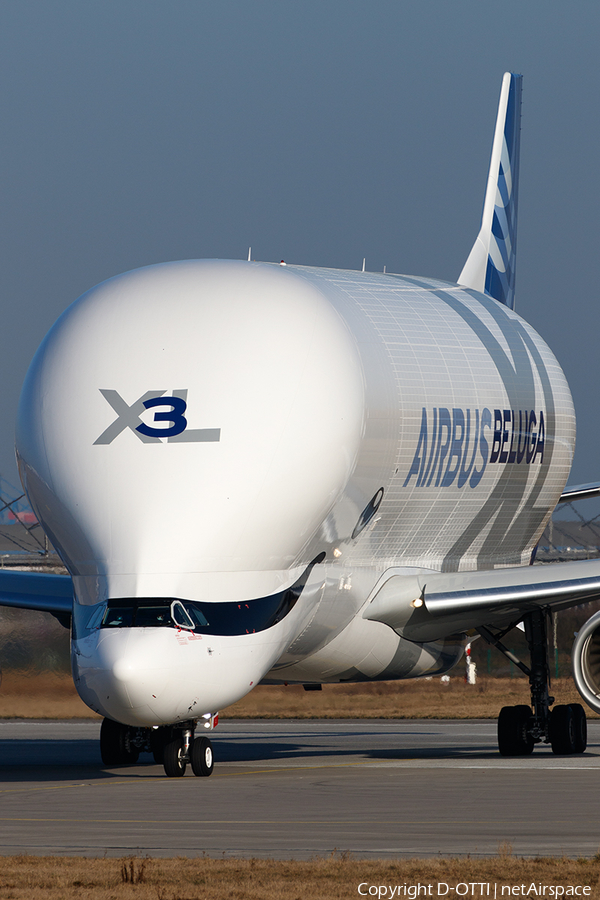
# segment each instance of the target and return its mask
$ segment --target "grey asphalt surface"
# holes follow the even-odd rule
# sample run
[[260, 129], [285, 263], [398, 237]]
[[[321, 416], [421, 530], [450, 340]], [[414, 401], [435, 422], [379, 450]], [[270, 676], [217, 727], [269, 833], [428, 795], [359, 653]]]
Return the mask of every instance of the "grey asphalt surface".
[[497, 754], [495, 721], [225, 721], [212, 735], [217, 765], [211, 778], [195, 778], [189, 769], [184, 778], [168, 779], [147, 755], [136, 766], [106, 769], [100, 761], [97, 722], [0, 721], [0, 853], [183, 856], [248, 856], [301, 859], [343, 850], [363, 858], [470, 854], [495, 855], [503, 843], [511, 843], [514, 854], [592, 856], [600, 850], [600, 723], [591, 722], [588, 752], [578, 757], [555, 757], [548, 747], [537, 747], [531, 758], [503, 759]]

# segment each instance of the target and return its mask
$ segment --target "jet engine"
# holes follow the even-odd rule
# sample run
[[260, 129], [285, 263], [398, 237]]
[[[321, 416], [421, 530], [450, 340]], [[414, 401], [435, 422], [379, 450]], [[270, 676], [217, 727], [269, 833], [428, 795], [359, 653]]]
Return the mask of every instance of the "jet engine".
[[573, 647], [572, 654], [573, 676], [578, 690], [585, 702], [595, 711], [600, 713], [600, 611], [589, 618], [577, 634]]

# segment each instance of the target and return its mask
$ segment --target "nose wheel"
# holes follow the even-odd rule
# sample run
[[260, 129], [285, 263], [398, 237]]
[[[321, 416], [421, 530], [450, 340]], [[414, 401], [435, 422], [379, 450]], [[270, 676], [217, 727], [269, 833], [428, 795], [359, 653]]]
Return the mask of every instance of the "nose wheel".
[[211, 741], [205, 737], [194, 738], [192, 728], [185, 728], [179, 735], [164, 746], [163, 757], [163, 763], [165, 774], [169, 777], [182, 777], [185, 773], [188, 763], [191, 763], [192, 770], [195, 776], [206, 777], [212, 774], [214, 766], [213, 751]]
[[214, 761], [212, 745], [209, 739], [204, 737], [194, 739], [191, 748], [191, 762], [193, 773], [197, 776], [206, 777], [211, 775], [214, 767]]
[[187, 765], [187, 758], [184, 749], [184, 745], [182, 740], [178, 738], [167, 743], [164, 748], [163, 753], [163, 763], [165, 774], [169, 777], [182, 777], [185, 773]]

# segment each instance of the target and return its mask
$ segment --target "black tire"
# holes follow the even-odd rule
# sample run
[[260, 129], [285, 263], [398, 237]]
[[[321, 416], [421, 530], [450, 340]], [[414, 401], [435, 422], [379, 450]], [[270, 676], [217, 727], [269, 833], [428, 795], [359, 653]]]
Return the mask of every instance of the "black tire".
[[509, 707], [502, 707], [498, 719], [498, 746], [500, 754], [504, 756], [522, 756], [529, 755], [533, 752], [534, 742], [528, 730], [529, 723], [532, 716], [531, 708], [525, 705], [520, 705]]
[[185, 774], [187, 762], [182, 758], [183, 754], [183, 744], [182, 740], [178, 738], [170, 741], [164, 745], [163, 758], [164, 771], [168, 777], [181, 777]]
[[107, 766], [130, 764], [137, 762], [140, 751], [133, 747], [128, 747], [128, 738], [129, 727], [106, 718], [102, 721], [100, 736], [100, 748], [103, 764]]
[[212, 745], [209, 739], [205, 737], [194, 739], [191, 749], [191, 764], [194, 775], [207, 777], [212, 774], [214, 767], [214, 761]]
[[554, 707], [550, 715], [549, 734], [552, 750], [555, 754], [564, 755], [569, 755], [575, 753], [576, 741], [576, 733], [575, 718], [571, 705], [559, 705]]
[[574, 703], [576, 704], [570, 704], [574, 720], [574, 733], [575, 737], [574, 748], [574, 753], [584, 753], [587, 747], [587, 718], [582, 704]]

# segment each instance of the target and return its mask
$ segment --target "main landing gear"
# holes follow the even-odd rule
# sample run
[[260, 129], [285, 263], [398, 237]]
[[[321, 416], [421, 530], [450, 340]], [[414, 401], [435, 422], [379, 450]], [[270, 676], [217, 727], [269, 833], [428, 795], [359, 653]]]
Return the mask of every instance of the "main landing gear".
[[536, 743], [550, 743], [553, 753], [563, 755], [583, 753], [587, 746], [587, 725], [585, 712], [581, 704], [558, 705], [549, 710], [555, 699], [549, 695], [549, 670], [547, 644], [548, 614], [547, 610], [535, 610], [524, 617], [525, 632], [530, 654], [530, 668], [521, 662], [500, 640], [518, 623], [513, 623], [501, 633], [494, 634], [485, 627], [477, 629], [484, 639], [498, 649], [528, 676], [531, 693], [531, 706], [523, 705], [502, 707], [498, 719], [498, 745], [500, 754], [504, 756], [522, 756], [531, 754]]
[[175, 726], [164, 726], [157, 728], [138, 728], [121, 724], [109, 719], [104, 719], [101, 726], [100, 741], [101, 754], [104, 765], [111, 766], [136, 763], [141, 752], [151, 752], [155, 762], [164, 766], [167, 777], [180, 777], [185, 774], [187, 763], [191, 764], [194, 775], [202, 777], [211, 776], [214, 766], [212, 744], [206, 736], [194, 737], [196, 722], [192, 720]]

